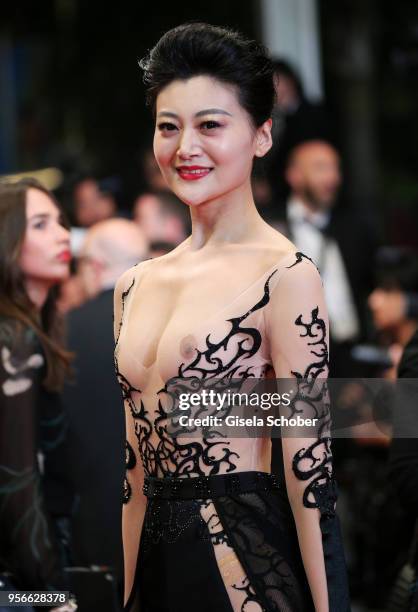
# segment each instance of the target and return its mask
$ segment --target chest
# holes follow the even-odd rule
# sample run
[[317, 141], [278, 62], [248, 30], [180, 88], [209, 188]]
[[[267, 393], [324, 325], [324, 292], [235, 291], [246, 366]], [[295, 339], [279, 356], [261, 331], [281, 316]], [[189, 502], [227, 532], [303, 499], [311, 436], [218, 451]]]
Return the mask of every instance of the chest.
[[240, 368], [255, 366], [266, 361], [267, 345], [265, 335], [263, 309], [265, 305], [260, 303], [264, 296], [263, 283], [258, 283], [236, 293], [233, 299], [224, 286], [212, 286], [206, 282], [197, 282], [177, 290], [163, 285], [153, 290], [145, 285], [137, 289], [126, 309], [117, 349], [119, 368], [123, 370], [133, 386], [138, 386], [143, 390], [147, 385], [158, 384], [178, 375], [191, 376], [222, 376], [229, 373], [236, 374]]

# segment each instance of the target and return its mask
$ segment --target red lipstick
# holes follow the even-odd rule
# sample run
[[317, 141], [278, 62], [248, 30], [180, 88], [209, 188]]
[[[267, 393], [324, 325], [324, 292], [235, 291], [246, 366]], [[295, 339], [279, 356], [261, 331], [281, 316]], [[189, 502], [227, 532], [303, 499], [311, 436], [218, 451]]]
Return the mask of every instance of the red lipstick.
[[198, 180], [207, 176], [211, 172], [212, 168], [205, 167], [199, 166], [180, 166], [176, 168], [179, 175], [183, 180], [190, 181]]
[[62, 262], [68, 262], [71, 260], [72, 256], [71, 252], [70, 250], [66, 250], [62, 252], [57, 256], [57, 259]]

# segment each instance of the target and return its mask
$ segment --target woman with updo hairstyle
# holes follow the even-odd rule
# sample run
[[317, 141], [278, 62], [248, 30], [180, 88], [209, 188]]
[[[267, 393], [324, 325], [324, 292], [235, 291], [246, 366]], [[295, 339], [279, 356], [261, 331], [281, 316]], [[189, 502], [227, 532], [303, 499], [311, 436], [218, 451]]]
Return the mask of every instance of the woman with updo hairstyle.
[[[71, 354], [64, 348], [62, 327], [56, 306], [58, 284], [69, 276], [70, 257], [69, 234], [59, 206], [52, 194], [35, 179], [27, 179], [14, 183], [0, 183], [0, 584], [2, 590], [45, 591], [68, 591], [69, 587], [64, 568], [69, 562], [70, 517], [74, 494], [68, 476], [65, 447], [66, 422], [59, 395], [70, 368]], [[65, 612], [77, 609], [74, 601], [65, 603], [56, 598], [43, 598], [43, 610]], [[23, 610], [33, 610], [29, 603]]]
[[[201, 23], [184, 24], [165, 33], [141, 64], [155, 123], [154, 154], [168, 187], [190, 210], [192, 234], [169, 254], [141, 263], [121, 276], [115, 291], [115, 364], [126, 408], [126, 468], [122, 525], [125, 572], [125, 610], [187, 612], [348, 611], [349, 605], [344, 557], [335, 506], [336, 488], [332, 470], [329, 409], [325, 382], [328, 371], [328, 322], [321, 280], [314, 263], [260, 217], [255, 206], [250, 181], [254, 157], [263, 157], [271, 147], [271, 114], [274, 100], [273, 65], [264, 47], [230, 30]], [[246, 424], [269, 413], [257, 406], [238, 407], [224, 399], [271, 381], [274, 389], [291, 387], [278, 412], [290, 426], [281, 430], [281, 471], [271, 475], [271, 431]], [[293, 430], [296, 414], [307, 419], [305, 428]]]

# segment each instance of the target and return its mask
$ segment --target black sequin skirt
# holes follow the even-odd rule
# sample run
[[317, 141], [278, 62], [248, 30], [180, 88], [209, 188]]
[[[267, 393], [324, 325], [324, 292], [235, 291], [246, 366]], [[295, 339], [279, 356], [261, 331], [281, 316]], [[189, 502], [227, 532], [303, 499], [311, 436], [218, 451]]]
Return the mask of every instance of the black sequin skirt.
[[[283, 482], [277, 477], [267, 473], [251, 471], [195, 478], [145, 478], [144, 492], [148, 499], [141, 537], [140, 550], [134, 585], [125, 612], [245, 612], [249, 610], [268, 612], [311, 612], [314, 608], [299, 549], [295, 524]], [[338, 520], [336, 515], [320, 517], [331, 612], [346, 612], [350, 610], [345, 565]], [[246, 577], [231, 587], [242, 592], [239, 606], [232, 604], [219, 568], [216, 553], [217, 545], [225, 545], [232, 548]]]

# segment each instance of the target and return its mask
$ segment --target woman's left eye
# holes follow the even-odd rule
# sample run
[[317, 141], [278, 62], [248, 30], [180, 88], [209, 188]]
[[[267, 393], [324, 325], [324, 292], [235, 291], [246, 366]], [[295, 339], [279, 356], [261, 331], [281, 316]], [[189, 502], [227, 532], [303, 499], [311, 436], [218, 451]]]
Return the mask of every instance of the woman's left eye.
[[217, 122], [212, 120], [207, 120], [209, 121], [202, 122], [200, 125], [201, 128], [211, 130], [216, 128], [221, 127], [221, 124]]
[[35, 223], [33, 227], [36, 229], [44, 229], [46, 226], [46, 222], [47, 221], [43, 220]]

